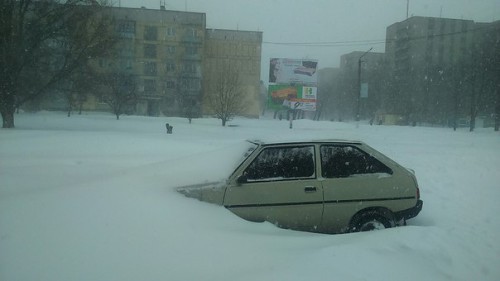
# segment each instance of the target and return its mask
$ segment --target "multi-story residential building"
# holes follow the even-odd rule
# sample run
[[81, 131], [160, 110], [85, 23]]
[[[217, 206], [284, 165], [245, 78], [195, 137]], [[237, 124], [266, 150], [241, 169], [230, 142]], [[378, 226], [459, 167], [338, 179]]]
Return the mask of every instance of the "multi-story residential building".
[[202, 67], [206, 18], [204, 13], [199, 13], [149, 9], [141, 8], [112, 8], [112, 13], [115, 23], [115, 29], [119, 37], [115, 53], [111, 62], [100, 63], [101, 71], [122, 72], [130, 74], [136, 78], [138, 97], [135, 113], [141, 115], [157, 116], [161, 113], [169, 115], [182, 115], [186, 107], [200, 115]]
[[[239, 72], [241, 87], [244, 91], [247, 110], [242, 115], [258, 117], [260, 112], [260, 71], [262, 32], [228, 30], [206, 29], [206, 15], [201, 13], [165, 10], [163, 5], [160, 10], [141, 8], [126, 8], [112, 7], [111, 11], [115, 26], [115, 30], [119, 39], [114, 52], [110, 55], [99, 59], [95, 65], [99, 73], [124, 73], [134, 78], [137, 87], [138, 101], [133, 112], [139, 115], [158, 116], [158, 115], [194, 117], [212, 113], [206, 103], [214, 73], [228, 62], [233, 66], [232, 71]], [[104, 110], [106, 106], [91, 98], [86, 104], [87, 110]]]
[[[419, 121], [446, 124], [452, 118], [456, 119], [457, 115], [469, 115], [470, 107], [474, 107], [480, 103], [487, 104], [492, 92], [491, 87], [488, 83], [486, 77], [493, 76], [489, 62], [498, 60], [499, 54], [494, 51], [500, 43], [491, 39], [490, 33], [498, 28], [498, 23], [476, 23], [471, 20], [467, 20], [425, 17], [412, 17], [404, 21], [395, 23], [387, 27], [386, 40], [386, 57], [389, 70], [389, 75], [387, 92], [389, 96], [385, 105], [387, 110], [404, 115], [411, 122]], [[482, 101], [476, 99], [482, 95]]]
[[220, 73], [235, 72], [239, 73], [240, 88], [244, 92], [245, 100], [243, 101], [246, 105], [245, 110], [242, 114], [249, 117], [258, 117], [261, 111], [260, 94], [260, 72], [262, 32], [213, 29], [208, 29], [205, 36], [206, 40], [205, 47], [204, 70], [204, 84], [205, 98], [203, 111], [206, 113], [211, 113], [208, 100], [211, 96], [210, 91], [214, 88], [212, 84], [217, 83], [217, 77]]
[[467, 55], [467, 50], [470, 49], [474, 39], [474, 35], [472, 31], [475, 27], [474, 21], [468, 20], [464, 20], [424, 17], [412, 17], [404, 21], [393, 24], [387, 28], [386, 37], [386, 52], [389, 65], [400, 75], [423, 70], [421, 66], [429, 67], [446, 65], [452, 64]]

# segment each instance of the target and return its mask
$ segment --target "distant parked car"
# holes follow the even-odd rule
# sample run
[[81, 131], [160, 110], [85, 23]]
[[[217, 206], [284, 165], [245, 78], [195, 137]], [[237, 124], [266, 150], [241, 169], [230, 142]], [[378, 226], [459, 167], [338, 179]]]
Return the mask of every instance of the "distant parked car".
[[280, 227], [304, 231], [331, 233], [343, 233], [388, 228], [405, 223], [409, 219], [418, 215], [422, 208], [417, 180], [413, 172], [403, 167], [363, 142], [339, 140], [267, 143], [255, 141], [249, 143], [249, 148], [244, 159], [225, 182], [182, 187], [177, 190], [186, 196], [221, 205], [244, 219], [257, 222], [268, 221]]

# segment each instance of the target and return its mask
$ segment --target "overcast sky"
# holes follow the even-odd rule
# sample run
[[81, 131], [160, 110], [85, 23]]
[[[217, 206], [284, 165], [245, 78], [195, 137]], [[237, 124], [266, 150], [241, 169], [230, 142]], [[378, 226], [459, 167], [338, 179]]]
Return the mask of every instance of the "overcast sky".
[[[200, 12], [206, 13], [207, 28], [263, 31], [262, 72], [261, 77], [267, 77], [267, 66], [270, 57], [319, 59], [319, 68], [339, 67], [340, 55], [354, 51], [365, 51], [372, 47], [374, 52], [384, 52], [385, 48], [384, 42], [386, 27], [392, 24], [406, 19], [407, 0], [402, 0], [166, 0], [166, 9], [173, 10]], [[500, 20], [500, 0], [410, 0], [409, 15], [464, 19], [469, 19], [478, 22], [488, 22]], [[114, 0], [123, 7], [142, 7], [159, 9], [160, 0]], [[280, 45], [275, 43], [313, 43], [308, 46], [299, 46], [292, 44]], [[323, 42], [331, 43], [326, 46], [318, 46]]]

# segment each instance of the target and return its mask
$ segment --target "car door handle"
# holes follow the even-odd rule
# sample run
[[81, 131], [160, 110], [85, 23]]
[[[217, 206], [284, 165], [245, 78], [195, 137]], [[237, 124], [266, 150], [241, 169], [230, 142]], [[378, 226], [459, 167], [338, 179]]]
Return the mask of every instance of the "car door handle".
[[306, 186], [304, 189], [305, 193], [309, 193], [316, 192], [317, 190], [317, 188], [313, 186]]

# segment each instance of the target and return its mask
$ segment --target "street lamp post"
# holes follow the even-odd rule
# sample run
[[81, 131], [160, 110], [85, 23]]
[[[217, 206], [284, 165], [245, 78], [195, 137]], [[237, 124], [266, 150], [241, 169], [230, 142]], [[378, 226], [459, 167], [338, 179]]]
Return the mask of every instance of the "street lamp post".
[[360, 119], [360, 108], [361, 90], [361, 64], [362, 60], [361, 59], [369, 52], [374, 48], [372, 46], [371, 48], [360, 56], [358, 60], [358, 87], [357, 104], [356, 117], [356, 121], [359, 121]]

